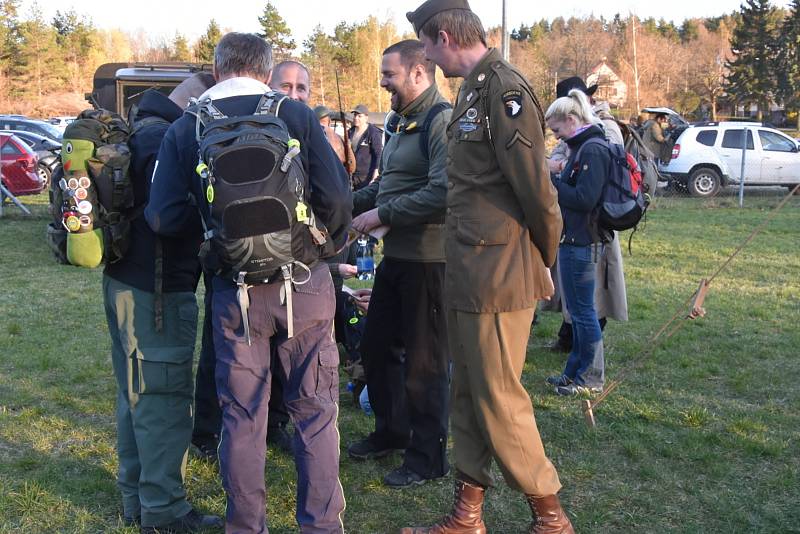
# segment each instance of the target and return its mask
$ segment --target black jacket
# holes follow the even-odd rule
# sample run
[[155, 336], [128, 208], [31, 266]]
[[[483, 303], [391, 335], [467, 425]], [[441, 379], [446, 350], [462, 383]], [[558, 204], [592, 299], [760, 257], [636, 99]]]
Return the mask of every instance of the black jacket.
[[[206, 216], [208, 208], [200, 179], [195, 171], [198, 161], [198, 145], [195, 135], [195, 117], [186, 113], [172, 125], [163, 140], [153, 176], [151, 198], [144, 213], [150, 226], [159, 235], [198, 239], [203, 232], [194, 223], [198, 214], [197, 199]], [[303, 103], [287, 99], [281, 105], [278, 115], [286, 124], [290, 134], [300, 142], [302, 162], [308, 174], [311, 190], [310, 202], [316, 215], [326, 226], [337, 250], [344, 245], [351, 220], [352, 200], [345, 171], [326, 138], [313, 111]], [[227, 116], [252, 115], [262, 95], [248, 94], [214, 100], [214, 105]]]
[[566, 141], [570, 149], [570, 155], [562, 173], [555, 183], [563, 219], [562, 244], [584, 246], [592, 244], [594, 240], [589, 229], [590, 215], [601, 199], [603, 187], [606, 182], [611, 160], [608, 148], [594, 142], [581, 151], [580, 148], [586, 140], [596, 137], [605, 140], [605, 133], [599, 126], [593, 125]]
[[[356, 159], [356, 170], [353, 174], [353, 189], [357, 190], [369, 184], [374, 172], [379, 166], [383, 149], [383, 140], [381, 131], [374, 124], [369, 124], [362, 137], [358, 140], [358, 144], [354, 152]], [[355, 128], [351, 127], [348, 133], [351, 140], [355, 134]]]
[[[165, 121], [145, 124], [129, 141], [132, 156], [130, 172], [133, 183], [135, 202], [137, 206], [144, 205], [149, 199], [151, 179], [160, 145], [170, 125], [182, 115], [182, 109], [157, 90], [147, 90], [142, 97], [133, 123], [146, 117], [159, 117]], [[123, 259], [105, 267], [104, 273], [118, 281], [147, 292], [154, 292], [156, 244], [157, 236], [148, 225], [143, 214], [132, 221], [130, 247]], [[163, 291], [168, 292], [196, 291], [201, 269], [197, 257], [201, 240], [198, 235], [191, 239], [162, 237], [163, 271]], [[190, 222], [195, 228], [201, 228], [199, 218], [196, 213]]]

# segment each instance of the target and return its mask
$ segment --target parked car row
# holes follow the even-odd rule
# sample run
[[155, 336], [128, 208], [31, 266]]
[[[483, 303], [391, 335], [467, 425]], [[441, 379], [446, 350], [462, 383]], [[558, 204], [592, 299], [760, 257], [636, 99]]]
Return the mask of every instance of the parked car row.
[[23, 141], [15, 135], [0, 131], [0, 153], [2, 161], [0, 165], [0, 181], [14, 196], [39, 194], [45, 189], [46, 183], [42, 178], [37, 169], [38, 165], [38, 158], [35, 152]]

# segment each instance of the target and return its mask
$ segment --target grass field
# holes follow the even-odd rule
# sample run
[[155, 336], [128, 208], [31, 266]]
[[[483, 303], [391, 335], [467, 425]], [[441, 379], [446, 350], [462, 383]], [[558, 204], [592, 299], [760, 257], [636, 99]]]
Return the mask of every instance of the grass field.
[[[555, 398], [543, 382], [544, 376], [560, 371], [564, 357], [542, 350], [556, 332], [561, 317], [544, 313], [531, 338], [524, 380], [532, 397], [547, 452], [557, 466], [564, 486], [561, 497], [578, 532], [800, 532], [800, 197], [794, 197], [773, 222], [713, 283], [706, 301], [707, 316], [689, 324], [659, 348], [596, 410], [597, 429], [586, 428], [576, 399]], [[115, 476], [114, 384], [109, 362], [109, 341], [101, 303], [101, 272], [56, 265], [45, 245], [46, 199], [37, 198], [33, 217], [22, 217], [12, 206], [0, 223], [0, 491], [0, 532], [136, 532], [123, 527]], [[744, 210], [729, 195], [711, 200], [672, 198], [660, 200], [633, 241], [633, 256], [625, 256], [631, 322], [610, 322], [606, 331], [607, 376], [612, 380], [637, 359], [653, 334], [782, 197], [784, 189], [746, 197]], [[399, 462], [396, 456], [373, 463], [353, 463], [344, 452], [346, 445], [371, 429], [371, 420], [354, 407], [342, 383], [341, 430], [342, 442], [341, 477], [347, 500], [345, 527], [354, 534], [392, 533], [400, 526], [433, 522], [449, 508], [452, 489], [450, 479], [407, 490], [390, 490], [381, 485], [381, 477]], [[272, 533], [294, 532], [295, 475], [290, 456], [270, 451], [265, 475], [269, 485], [268, 507]], [[524, 533], [530, 517], [526, 506], [498, 477], [497, 487], [489, 491], [485, 508], [489, 533]], [[186, 483], [192, 502], [204, 511], [223, 515], [225, 502], [215, 467], [191, 458]]]

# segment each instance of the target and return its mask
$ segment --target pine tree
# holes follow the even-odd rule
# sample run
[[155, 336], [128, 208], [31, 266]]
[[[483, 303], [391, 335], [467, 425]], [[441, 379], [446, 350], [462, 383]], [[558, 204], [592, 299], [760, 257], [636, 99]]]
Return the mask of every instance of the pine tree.
[[275, 57], [280, 60], [290, 57], [295, 47], [295, 42], [291, 37], [291, 31], [285, 21], [280, 15], [275, 7], [268, 1], [265, 6], [263, 13], [258, 19], [263, 31], [260, 35], [262, 37], [272, 45], [272, 50]]
[[204, 35], [200, 37], [195, 47], [195, 56], [198, 62], [213, 63], [214, 59], [214, 50], [222, 35], [217, 22], [212, 18]]
[[171, 61], [189, 62], [191, 59], [191, 54], [186, 37], [178, 32], [176, 32], [172, 45]]
[[783, 22], [781, 27], [780, 50], [778, 58], [778, 95], [783, 101], [786, 108], [794, 110], [797, 114], [797, 128], [800, 129], [800, 0], [793, 0], [789, 14]]
[[768, 109], [769, 103], [776, 95], [777, 85], [776, 69], [777, 65], [777, 34], [774, 19], [774, 8], [769, 4], [769, 0], [747, 0], [742, 6], [741, 18], [734, 31], [731, 40], [731, 47], [734, 59], [727, 63], [729, 74], [727, 78], [727, 91], [741, 102], [756, 102], [759, 108], [758, 115], [760, 121], [764, 110]]
[[19, 24], [20, 40], [20, 46], [19, 53], [13, 58], [14, 62], [13, 70], [15, 86], [13, 90], [15, 94], [21, 94], [33, 99], [39, 105], [43, 96], [53, 87], [58, 85], [56, 79], [63, 73], [64, 65], [57, 42], [55, 29], [44, 21], [42, 14], [37, 5], [33, 3], [32, 12], [29, 19]]

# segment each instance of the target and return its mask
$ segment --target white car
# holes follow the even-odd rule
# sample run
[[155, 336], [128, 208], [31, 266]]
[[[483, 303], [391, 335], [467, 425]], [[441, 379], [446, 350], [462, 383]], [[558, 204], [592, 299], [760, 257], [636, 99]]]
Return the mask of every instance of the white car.
[[57, 128], [63, 133], [67, 125], [74, 121], [77, 118], [75, 117], [57, 116], [59, 117], [51, 117], [45, 121], [48, 122]]
[[772, 186], [779, 185], [791, 188], [800, 182], [800, 143], [779, 131], [754, 122], [712, 122], [690, 126], [681, 133], [672, 149], [672, 159], [666, 164], [661, 164], [658, 169], [681, 187], [685, 187], [693, 196], [708, 197], [713, 196], [725, 185], [740, 183], [743, 147], [743, 132], [747, 129], [747, 146], [745, 160], [744, 185]]

